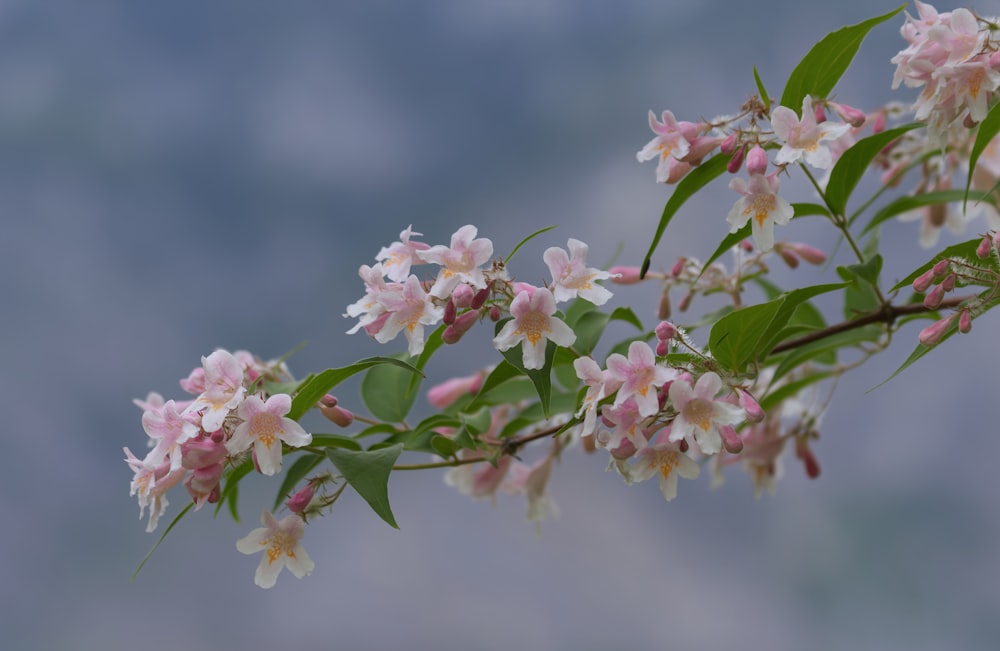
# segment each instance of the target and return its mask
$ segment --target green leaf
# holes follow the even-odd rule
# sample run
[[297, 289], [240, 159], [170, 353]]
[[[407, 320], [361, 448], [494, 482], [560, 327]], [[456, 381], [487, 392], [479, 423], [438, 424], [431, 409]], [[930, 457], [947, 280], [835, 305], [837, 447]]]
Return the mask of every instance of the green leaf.
[[322, 461], [324, 457], [314, 454], [307, 454], [298, 458], [287, 469], [281, 485], [278, 490], [272, 511], [277, 511], [284, 500], [288, 498], [298, 482], [301, 480], [310, 472]]
[[174, 518], [139, 564], [133, 573], [130, 580], [133, 582], [138, 574], [148, 561], [169, 533], [181, 519], [185, 515], [194, 507], [194, 502], [189, 502]]
[[447, 326], [443, 323], [429, 335], [422, 351], [418, 357], [415, 367], [421, 373], [412, 375], [410, 379], [410, 383], [407, 389], [407, 395], [415, 392], [423, 378], [423, 370], [434, 352], [443, 345], [443, 340], [442, 335]]
[[419, 370], [407, 363], [391, 357], [373, 357], [364, 359], [345, 367], [328, 369], [305, 380], [298, 392], [293, 399], [292, 406], [287, 418], [298, 420], [335, 386], [352, 375], [368, 369], [374, 366], [384, 364], [393, 365], [408, 369], [414, 373], [420, 374]]
[[361, 396], [369, 412], [379, 420], [398, 423], [404, 421], [418, 394], [416, 390], [410, 390], [410, 374], [421, 372], [405, 362], [401, 365], [382, 364], [373, 366], [366, 372], [361, 384]]
[[597, 311], [589, 312], [580, 317], [573, 327], [577, 335], [577, 339], [572, 348], [582, 355], [590, 355], [595, 347], [608, 323], [613, 320], [625, 321], [640, 330], [644, 329], [642, 323], [631, 309], [626, 307], [619, 307], [609, 314]]
[[864, 263], [846, 266], [837, 266], [837, 274], [848, 283], [845, 295], [844, 313], [846, 318], [851, 319], [860, 314], [868, 313], [877, 309], [881, 304], [877, 290], [879, 275], [882, 265], [882, 255], [875, 255]]
[[[915, 196], [904, 196], [896, 199], [876, 213], [862, 231], [861, 235], [865, 234], [892, 217], [920, 208], [933, 205], [963, 201], [968, 195], [968, 191], [956, 190], [943, 190], [945, 191], [924, 192]], [[976, 192], [971, 195], [978, 200], [989, 199], [986, 192]]]
[[858, 141], [841, 155], [831, 171], [825, 192], [826, 200], [834, 214], [844, 216], [848, 199], [867, 169], [872, 160], [890, 143], [908, 131], [924, 125], [917, 123], [913, 123], [868, 136]]
[[979, 125], [977, 135], [970, 154], [969, 163], [969, 169], [966, 184], [966, 194], [968, 194], [977, 162], [983, 152], [1000, 130], [1000, 104], [994, 104], [987, 115]]
[[844, 282], [809, 287], [793, 290], [770, 302], [749, 306], [736, 310], [721, 318], [710, 331], [709, 344], [713, 357], [733, 373], [740, 373], [750, 361], [766, 357], [778, 342], [780, 335], [800, 304], [814, 296], [845, 287]]
[[843, 349], [878, 340], [883, 332], [882, 328], [872, 325], [834, 334], [802, 346], [788, 352], [781, 360], [774, 372], [772, 383], [796, 368], [809, 361], [831, 366], [836, 364], [838, 352]]
[[526, 243], [530, 240], [541, 234], [556, 228], [556, 226], [552, 225], [538, 230], [530, 234], [521, 240], [504, 260], [504, 265], [508, 264], [516, 252]]
[[812, 384], [816, 383], [834, 375], [832, 371], [811, 373], [803, 378], [781, 386], [760, 400], [760, 406], [766, 412], [776, 407], [786, 399], [798, 394], [801, 390]]
[[689, 172], [676, 186], [665, 206], [649, 249], [643, 261], [641, 268], [641, 277], [645, 277], [650, 265], [652, 256], [655, 251], [664, 232], [673, 217], [687, 200], [706, 185], [724, 172], [731, 156], [721, 153], [714, 156]]
[[390, 509], [388, 494], [388, 481], [392, 468], [403, 449], [403, 445], [399, 444], [387, 448], [357, 452], [343, 449], [328, 449], [327, 454], [331, 461], [343, 477], [385, 522], [395, 528], [399, 528]]
[[766, 90], [760, 77], [756, 65], [753, 68], [753, 74], [759, 97], [764, 105], [764, 109], [766, 112], [770, 112], [771, 103], [771, 99]]
[[[517, 346], [509, 349], [501, 353], [508, 364], [512, 366], [529, 378], [534, 386], [544, 413], [548, 418], [551, 395], [551, 372], [555, 351], [557, 347], [555, 343], [547, 340], [544, 363], [542, 369], [526, 369], [523, 364], [523, 351], [524, 341]], [[510, 319], [504, 319], [497, 322], [495, 330], [497, 334]]]
[[819, 98], [827, 98], [840, 78], [849, 66], [867, 33], [874, 27], [899, 13], [906, 6], [905, 4], [888, 13], [851, 26], [846, 26], [827, 35], [810, 50], [792, 72], [786, 85], [781, 100], [781, 105], [799, 111], [805, 96], [809, 95]]
[[312, 446], [326, 448], [342, 448], [361, 451], [362, 447], [355, 438], [337, 434], [318, 434], [314, 433], [312, 436]]

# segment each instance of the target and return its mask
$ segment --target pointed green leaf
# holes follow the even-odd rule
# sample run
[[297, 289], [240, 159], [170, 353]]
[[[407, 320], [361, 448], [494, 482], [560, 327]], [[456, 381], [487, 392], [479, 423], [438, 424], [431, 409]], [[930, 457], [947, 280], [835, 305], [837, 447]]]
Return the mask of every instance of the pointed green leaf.
[[994, 104], [979, 126], [975, 141], [970, 154], [969, 163], [969, 168], [966, 185], [966, 194], [971, 186], [972, 180], [976, 165], [982, 153], [1000, 130], [1000, 104]]
[[831, 171], [825, 192], [826, 200], [834, 214], [845, 216], [848, 199], [874, 158], [890, 143], [908, 131], [924, 125], [916, 122], [869, 136], [858, 141], [841, 155]]
[[327, 455], [343, 477], [385, 522], [395, 528], [399, 529], [391, 510], [388, 497], [388, 481], [392, 468], [403, 449], [403, 445], [399, 444], [387, 448], [357, 452], [344, 449], [327, 449]]
[[418, 392], [410, 389], [411, 373], [421, 373], [412, 366], [401, 362], [401, 365], [383, 364], [375, 365], [368, 369], [361, 383], [361, 396], [367, 408], [371, 414], [382, 421], [398, 423], [404, 421], [416, 399]]
[[771, 99], [766, 90], [760, 77], [756, 65], [753, 68], [753, 74], [759, 97], [763, 104], [765, 111], [770, 112], [771, 103]]
[[673, 217], [676, 213], [688, 199], [710, 182], [719, 176], [725, 171], [731, 155], [717, 154], [692, 170], [677, 184], [671, 196], [666, 203], [655, 233], [641, 267], [641, 276], [644, 277], [649, 268], [652, 256], [655, 251], [664, 232]]
[[517, 251], [527, 242], [541, 234], [556, 228], [557, 226], [553, 225], [538, 230], [530, 234], [521, 240], [504, 260], [504, 265], [508, 264]]
[[181, 519], [185, 515], [194, 507], [194, 502], [189, 502], [173, 519], [161, 535], [153, 546], [142, 560], [132, 575], [130, 580], [133, 581], [155, 551], [174, 527]]
[[228, 504], [229, 509], [231, 516], [235, 522], [240, 523], [238, 511], [239, 482], [255, 468], [251, 457], [246, 457], [237, 465], [226, 472], [223, 482], [223, 487], [220, 494], [220, 498], [216, 505], [214, 513], [216, 517], [224, 505]]
[[293, 398], [292, 407], [288, 415], [292, 420], [298, 420], [335, 386], [352, 375], [377, 365], [386, 364], [393, 365], [408, 369], [414, 373], [421, 374], [418, 370], [409, 364], [398, 359], [387, 357], [373, 357], [364, 359], [345, 367], [328, 369], [305, 380], [298, 392]]
[[849, 66], [867, 33], [874, 27], [899, 13], [905, 6], [905, 4], [888, 13], [851, 26], [846, 26], [827, 35], [812, 48], [791, 73], [782, 96], [781, 105], [799, 112], [805, 95], [811, 95], [818, 98], [827, 98], [840, 78]]

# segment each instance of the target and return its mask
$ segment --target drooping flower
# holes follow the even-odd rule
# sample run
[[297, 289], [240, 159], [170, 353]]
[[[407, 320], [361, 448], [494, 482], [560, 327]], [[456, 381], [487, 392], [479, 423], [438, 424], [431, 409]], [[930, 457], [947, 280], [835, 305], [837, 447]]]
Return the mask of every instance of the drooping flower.
[[629, 484], [647, 480], [655, 474], [659, 474], [659, 487], [665, 500], [670, 501], [676, 497], [678, 476], [688, 479], [697, 479], [700, 473], [700, 466], [692, 459], [680, 451], [679, 444], [669, 441], [669, 427], [659, 433], [656, 442], [639, 450], [633, 458], [633, 462], [617, 461], [615, 466]]
[[551, 474], [554, 457], [552, 453], [529, 466], [519, 461], [514, 461], [508, 473], [508, 480], [501, 486], [505, 491], [514, 494], [524, 493], [528, 500], [528, 509], [527, 520], [537, 523], [549, 517], [556, 517], [558, 513], [558, 508], [547, 491], [547, 487]]
[[493, 254], [493, 244], [488, 238], [475, 239], [478, 231], [474, 225], [465, 225], [452, 235], [450, 246], [439, 245], [433, 246], [426, 250], [417, 252], [418, 257], [427, 262], [439, 264], [443, 267], [429, 293], [438, 298], [447, 298], [459, 283], [463, 281], [478, 289], [485, 287], [483, 272], [479, 267], [487, 262]]
[[582, 437], [593, 433], [596, 423], [596, 413], [599, 402], [619, 388], [623, 381], [613, 376], [610, 371], [601, 368], [592, 358], [584, 356], [576, 359], [573, 364], [578, 378], [584, 381], [588, 388], [579, 410], [575, 413], [576, 417], [584, 416], [584, 421], [579, 434]]
[[243, 385], [244, 375], [243, 366], [234, 355], [220, 348], [203, 359], [205, 389], [192, 404], [189, 408], [191, 411], [202, 412], [201, 428], [207, 432], [213, 432], [221, 428], [226, 417], [243, 399], [245, 392]]
[[621, 382], [614, 404], [619, 407], [630, 397], [635, 398], [640, 416], [653, 416], [660, 410], [656, 389], [678, 377], [678, 372], [674, 369], [656, 364], [655, 352], [643, 341], [634, 341], [629, 345], [628, 358], [616, 352], [608, 357], [606, 363], [612, 377]]
[[567, 243], [570, 254], [558, 247], [549, 247], [542, 256], [553, 277], [552, 291], [556, 302], [568, 301], [578, 296], [596, 305], [604, 305], [612, 296], [612, 292], [594, 281], [611, 278], [611, 273], [586, 266], [587, 245], [581, 241], [570, 238]]
[[434, 324], [440, 321], [443, 315], [443, 308], [435, 306], [422, 287], [420, 281], [415, 275], [410, 275], [406, 281], [379, 295], [378, 300], [388, 316], [374, 336], [379, 343], [386, 343], [394, 338], [402, 330], [408, 341], [408, 351], [410, 355], [417, 355], [422, 352], [424, 345], [424, 326]]
[[237, 410], [237, 414], [243, 421], [236, 429], [234, 435], [225, 445], [230, 454], [237, 454], [244, 451], [253, 445], [256, 460], [262, 474], [272, 475], [281, 470], [282, 442], [294, 447], [309, 445], [312, 441], [312, 436], [303, 429], [296, 421], [285, 417], [291, 408], [292, 400], [288, 394], [276, 394], [269, 397], [266, 402], [256, 395], [248, 396]]
[[828, 140], [835, 140], [850, 130], [850, 124], [827, 121], [817, 123], [811, 96], [807, 95], [803, 100], [801, 120], [792, 109], [782, 106], [775, 107], [770, 118], [775, 135], [785, 142], [775, 158], [776, 164], [781, 165], [795, 162], [804, 157], [806, 163], [820, 169], [827, 169], [833, 164], [829, 147], [821, 143]]
[[518, 293], [510, 305], [510, 312], [513, 317], [494, 338], [494, 346], [501, 352], [508, 350], [519, 343], [523, 343], [523, 364], [526, 369], [540, 369], [544, 367], [546, 346], [549, 340], [560, 346], [568, 347], [575, 343], [576, 337], [574, 331], [561, 320], [553, 316], [556, 311], [556, 304], [552, 293], [546, 289], [536, 288], [535, 291], [524, 290]]
[[265, 552], [255, 573], [255, 584], [264, 589], [273, 587], [282, 568], [287, 567], [294, 576], [301, 578], [310, 574], [314, 568], [314, 564], [301, 544], [305, 523], [297, 514], [288, 515], [279, 521], [269, 511], [265, 510], [261, 513], [263, 527], [255, 529], [236, 543], [237, 550], [245, 554]]
[[775, 224], [787, 224], [794, 215], [794, 210], [788, 202], [777, 194], [780, 184], [777, 173], [766, 176], [759, 174], [750, 176], [749, 184], [741, 177], [733, 178], [729, 183], [730, 188], [743, 196], [734, 204], [727, 217], [731, 233], [735, 233], [750, 220], [752, 228], [752, 235], [756, 244], [761, 251], [769, 251], [774, 245], [773, 229]]
[[181, 467], [182, 459], [180, 448], [181, 444], [197, 435], [200, 430], [196, 423], [197, 415], [190, 412], [181, 411], [173, 400], [168, 400], [162, 407], [148, 410], [143, 413], [142, 420], [143, 429], [156, 444], [147, 457], [149, 463], [155, 466], [169, 460], [171, 471]]
[[658, 158], [659, 161], [656, 172], [657, 183], [665, 183], [673, 176], [672, 172], [674, 167], [679, 163], [685, 170], [690, 169], [690, 165], [678, 161], [688, 154], [690, 145], [689, 140], [697, 136], [698, 132], [696, 125], [688, 122], [678, 122], [671, 111], [663, 111], [662, 116], [662, 122], [657, 120], [654, 112], [649, 110], [649, 125], [655, 136], [637, 154], [637, 160], [641, 162]]
[[677, 413], [671, 427], [670, 440], [675, 442], [689, 437], [694, 439], [703, 454], [712, 455], [718, 453], [722, 446], [722, 439], [719, 428], [725, 425], [736, 425], [745, 419], [745, 412], [741, 407], [716, 397], [722, 387], [722, 381], [715, 372], [707, 372], [698, 379], [694, 387], [684, 378], [673, 381], [669, 389], [669, 398]]

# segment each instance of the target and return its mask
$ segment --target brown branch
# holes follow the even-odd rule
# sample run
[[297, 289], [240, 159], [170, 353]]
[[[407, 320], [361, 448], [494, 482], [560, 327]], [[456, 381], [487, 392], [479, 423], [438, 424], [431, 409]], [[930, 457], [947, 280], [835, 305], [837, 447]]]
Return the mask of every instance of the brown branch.
[[935, 308], [928, 308], [921, 304], [915, 304], [896, 306], [890, 304], [879, 310], [848, 321], [842, 322], [826, 328], [812, 332], [804, 336], [783, 342], [771, 350], [769, 354], [776, 354], [797, 348], [830, 336], [875, 323], [882, 323], [891, 324], [898, 318], [905, 315], [918, 314], [956, 307], [972, 296], [950, 298], [943, 301]]

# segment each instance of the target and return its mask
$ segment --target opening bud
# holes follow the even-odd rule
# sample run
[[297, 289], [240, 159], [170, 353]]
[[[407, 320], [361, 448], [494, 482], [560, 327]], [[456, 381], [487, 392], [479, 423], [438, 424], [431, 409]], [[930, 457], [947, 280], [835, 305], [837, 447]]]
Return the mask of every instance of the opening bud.
[[747, 157], [747, 172], [751, 175], [761, 175], [766, 172], [768, 164], [768, 160], [766, 152], [760, 145], [755, 145], [750, 151]]

